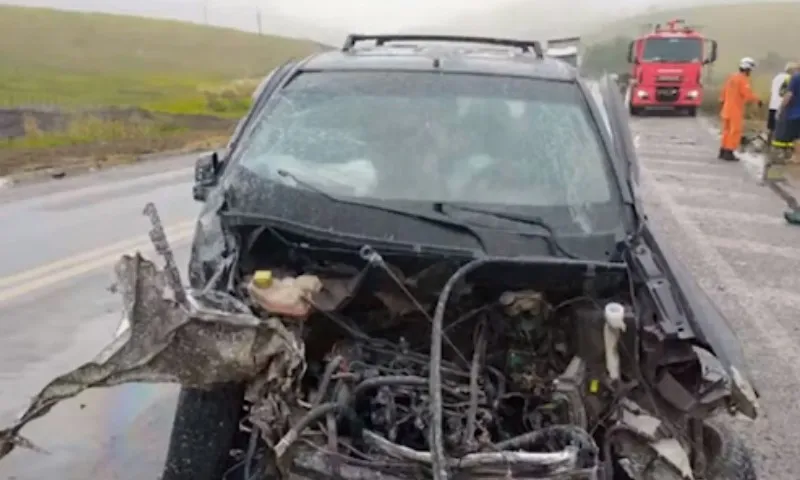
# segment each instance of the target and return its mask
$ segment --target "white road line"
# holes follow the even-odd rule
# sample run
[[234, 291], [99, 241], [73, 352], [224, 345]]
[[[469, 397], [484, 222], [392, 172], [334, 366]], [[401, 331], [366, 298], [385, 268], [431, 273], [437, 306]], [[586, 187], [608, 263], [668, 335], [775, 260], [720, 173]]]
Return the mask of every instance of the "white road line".
[[779, 215], [756, 214], [709, 207], [700, 207], [681, 205], [675, 202], [677, 208], [689, 215], [725, 220], [733, 223], [738, 222], [746, 222], [767, 225], [784, 226], [786, 221]]
[[699, 160], [703, 160], [707, 161], [715, 159], [717, 152], [690, 150], [677, 149], [670, 145], [662, 143], [651, 143], [647, 140], [648, 147], [642, 148], [637, 152], [638, 156], [648, 158], [665, 158], [676, 159]]
[[[751, 183], [748, 179], [740, 177], [742, 175], [726, 175], [699, 173], [668, 169], [658, 168], [648, 168], [653, 175], [661, 175], [682, 178], [687, 178], [688, 175], [693, 179], [706, 179], [712, 182], [719, 183], [722, 181], [728, 182], [732, 181], [735, 183]], [[648, 163], [647, 160], [641, 163]]]
[[708, 236], [708, 242], [717, 248], [722, 248], [760, 255], [769, 255], [782, 257], [794, 260], [800, 260], [800, 248], [794, 247], [780, 246], [740, 239], [732, 239], [714, 236]]
[[[47, 264], [41, 265], [0, 278], [0, 290], [28, 281], [43, 277], [60, 270], [70, 268], [109, 254], [115, 255], [119, 253], [133, 250], [149, 243], [149, 235], [141, 235], [110, 244], [90, 249], [81, 253], [69, 256]], [[181, 222], [165, 227], [165, 232], [168, 239], [173, 235], [181, 234], [194, 229], [195, 222], [191, 220]]]
[[[726, 188], [709, 188], [690, 186], [682, 183], [670, 182], [661, 182], [662, 187], [670, 192], [673, 196], [688, 197], [699, 197], [707, 196], [719, 197], [731, 195], [731, 191]], [[747, 198], [754, 201], [763, 199], [763, 194], [759, 193], [747, 192], [740, 191], [735, 193], [737, 199]]]
[[729, 169], [729, 166], [719, 163], [711, 163], [707, 158], [691, 160], [689, 159], [680, 159], [672, 158], [667, 155], [663, 155], [659, 156], [654, 156], [646, 157], [648, 164], [659, 164], [670, 165], [684, 168], [687, 167], [703, 167], [711, 169], [709, 170], [725, 169]]
[[[9, 285], [8, 281], [4, 282], [8, 287], [0, 289], [0, 305], [23, 296], [69, 280], [74, 279], [98, 269], [112, 265], [118, 260], [121, 255], [138, 251], [152, 251], [153, 247], [148, 238], [142, 238], [139, 243], [129, 244], [116, 250], [110, 249], [101, 249], [93, 251], [91, 256], [83, 256], [80, 262], [64, 262], [56, 268], [45, 266], [33, 275], [27, 275], [23, 272], [16, 276], [17, 281]], [[193, 226], [181, 229], [175, 229], [167, 233], [168, 239], [173, 247], [189, 242], [194, 231]]]

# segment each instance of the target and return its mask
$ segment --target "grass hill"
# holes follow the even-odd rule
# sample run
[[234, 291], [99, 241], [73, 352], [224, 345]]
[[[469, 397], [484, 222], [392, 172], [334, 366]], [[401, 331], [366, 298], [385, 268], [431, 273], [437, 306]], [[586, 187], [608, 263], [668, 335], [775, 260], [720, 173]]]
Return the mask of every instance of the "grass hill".
[[676, 0], [668, 3], [680, 5], [674, 7], [644, 10], [643, 2], [619, 1], [609, 8], [611, 4], [586, 0], [542, 1], [519, 0], [515, 2], [499, 4], [482, 12], [456, 15], [447, 24], [416, 27], [407, 30], [429, 33], [444, 31], [450, 33], [503, 36], [545, 40], [552, 37], [582, 35], [588, 42], [608, 40], [618, 35], [631, 36], [641, 32], [643, 25], [679, 17], [694, 25], [702, 25], [705, 32], [719, 42], [721, 59], [719, 66], [745, 55], [761, 57], [772, 51], [788, 56], [800, 54], [792, 51], [800, 42], [800, 29], [796, 28], [800, 5], [797, 1], [763, 0], [696, 0], [692, 3], [705, 5], [686, 7], [690, 0]]
[[0, 6], [0, 106], [39, 105], [44, 104], [78, 106], [136, 106], [173, 113], [203, 113], [206, 101], [202, 91], [237, 79], [261, 77], [279, 63], [292, 56], [302, 56], [318, 49], [313, 42], [247, 33], [231, 29], [210, 27], [182, 22], [103, 14], [58, 11], [50, 9]]
[[[717, 70], [730, 71], [735, 70], [739, 57], [750, 56], [763, 61], [771, 52], [785, 59], [800, 58], [800, 31], [797, 27], [800, 14], [800, 3], [754, 2], [728, 5], [712, 5], [654, 12], [608, 23], [599, 28], [588, 31], [585, 36], [587, 43], [595, 43], [609, 40], [616, 36], [634, 36], [642, 32], [645, 25], [664, 21], [674, 18], [680, 18], [693, 25], [700, 26], [703, 33], [719, 43], [719, 58], [715, 66]], [[774, 71], [765, 72], [762, 68], [764, 74], [775, 75]], [[775, 65], [761, 65], [766, 68]]]
[[[787, 61], [800, 59], [800, 30], [795, 19], [800, 15], [800, 4], [795, 2], [752, 2], [726, 5], [714, 5], [657, 11], [607, 23], [584, 34], [587, 50], [584, 68], [589, 75], [604, 70], [627, 73], [631, 69], [626, 60], [628, 43], [631, 39], [648, 30], [647, 25], [675, 18], [683, 19], [688, 23], [697, 27], [708, 37], [718, 42], [718, 60], [707, 69], [705, 81], [709, 88], [705, 96], [704, 108], [712, 115], [718, 113], [717, 92], [722, 80], [737, 69], [739, 59], [747, 55], [754, 58], [759, 62], [752, 79], [753, 87], [762, 99], [768, 99], [770, 82], [774, 75], [783, 69]], [[762, 119], [766, 114], [766, 109], [751, 108], [748, 114], [752, 119]]]
[[96, 168], [136, 160], [139, 155], [167, 150], [195, 151], [224, 145], [236, 121], [249, 107], [251, 93], [265, 75], [278, 64], [292, 57], [301, 57], [321, 49], [319, 43], [180, 22], [118, 15], [61, 11], [49, 9], [5, 6], [0, 5], [0, 175], [49, 167], [62, 168]]
[[[347, 33], [343, 30], [327, 28], [314, 22], [288, 15], [282, 12], [280, 2], [265, 2], [260, 0], [71, 0], [0, 0], [0, 4], [16, 5], [26, 7], [41, 7], [72, 11], [93, 12], [175, 20], [185, 22], [225, 27], [254, 33], [258, 32], [260, 19], [261, 31], [268, 34], [292, 38], [310, 39], [323, 43], [339, 44]], [[259, 20], [256, 13], [260, 10], [262, 14]]]

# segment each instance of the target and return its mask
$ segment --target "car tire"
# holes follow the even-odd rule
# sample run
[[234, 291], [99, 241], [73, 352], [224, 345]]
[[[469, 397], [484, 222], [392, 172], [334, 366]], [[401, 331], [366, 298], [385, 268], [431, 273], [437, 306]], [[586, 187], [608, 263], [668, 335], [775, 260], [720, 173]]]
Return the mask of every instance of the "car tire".
[[712, 420], [704, 423], [704, 443], [709, 446], [706, 456], [709, 462], [705, 478], [709, 480], [758, 480], [752, 453], [745, 443], [741, 436], [724, 423], [718, 420]]
[[687, 108], [687, 115], [691, 117], [696, 117], [697, 115], [697, 108], [695, 107], [691, 107]]
[[240, 385], [226, 384], [207, 391], [196, 389], [182, 388], [178, 399], [162, 480], [220, 480], [232, 465], [230, 450], [236, 445], [243, 405], [243, 391]]
[[629, 112], [631, 116], [639, 116], [641, 112], [640, 108], [629, 105]]

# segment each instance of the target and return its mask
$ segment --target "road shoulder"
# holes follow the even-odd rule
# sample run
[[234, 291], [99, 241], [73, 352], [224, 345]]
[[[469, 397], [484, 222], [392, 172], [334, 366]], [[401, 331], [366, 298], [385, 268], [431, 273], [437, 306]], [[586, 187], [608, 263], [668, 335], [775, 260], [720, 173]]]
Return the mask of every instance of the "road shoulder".
[[774, 480], [797, 480], [796, 453], [800, 448], [800, 434], [794, 426], [800, 412], [794, 392], [800, 389], [800, 326], [795, 319], [800, 304], [800, 228], [786, 224], [782, 216], [786, 206], [784, 201], [762, 184], [746, 162], [732, 163], [716, 159], [718, 148], [717, 137], [699, 120], [684, 118], [645, 118], [632, 120], [631, 125], [638, 144], [638, 157], [642, 167], [642, 195], [652, 226], [661, 234], [732, 325], [740, 339], [761, 396], [761, 416], [755, 421], [735, 421], [734, 426], [755, 450], [759, 466], [759, 477]]

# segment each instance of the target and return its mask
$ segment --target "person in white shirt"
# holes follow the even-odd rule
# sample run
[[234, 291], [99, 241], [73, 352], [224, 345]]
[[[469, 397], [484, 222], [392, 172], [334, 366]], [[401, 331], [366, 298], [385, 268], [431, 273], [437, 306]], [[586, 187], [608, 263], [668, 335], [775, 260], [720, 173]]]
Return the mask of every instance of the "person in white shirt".
[[778, 111], [781, 105], [782, 99], [782, 94], [786, 83], [797, 65], [794, 61], [787, 63], [784, 71], [779, 73], [773, 78], [771, 86], [771, 94], [769, 104], [769, 111], [767, 121], [768, 138], [767, 145], [771, 144], [777, 124]]

